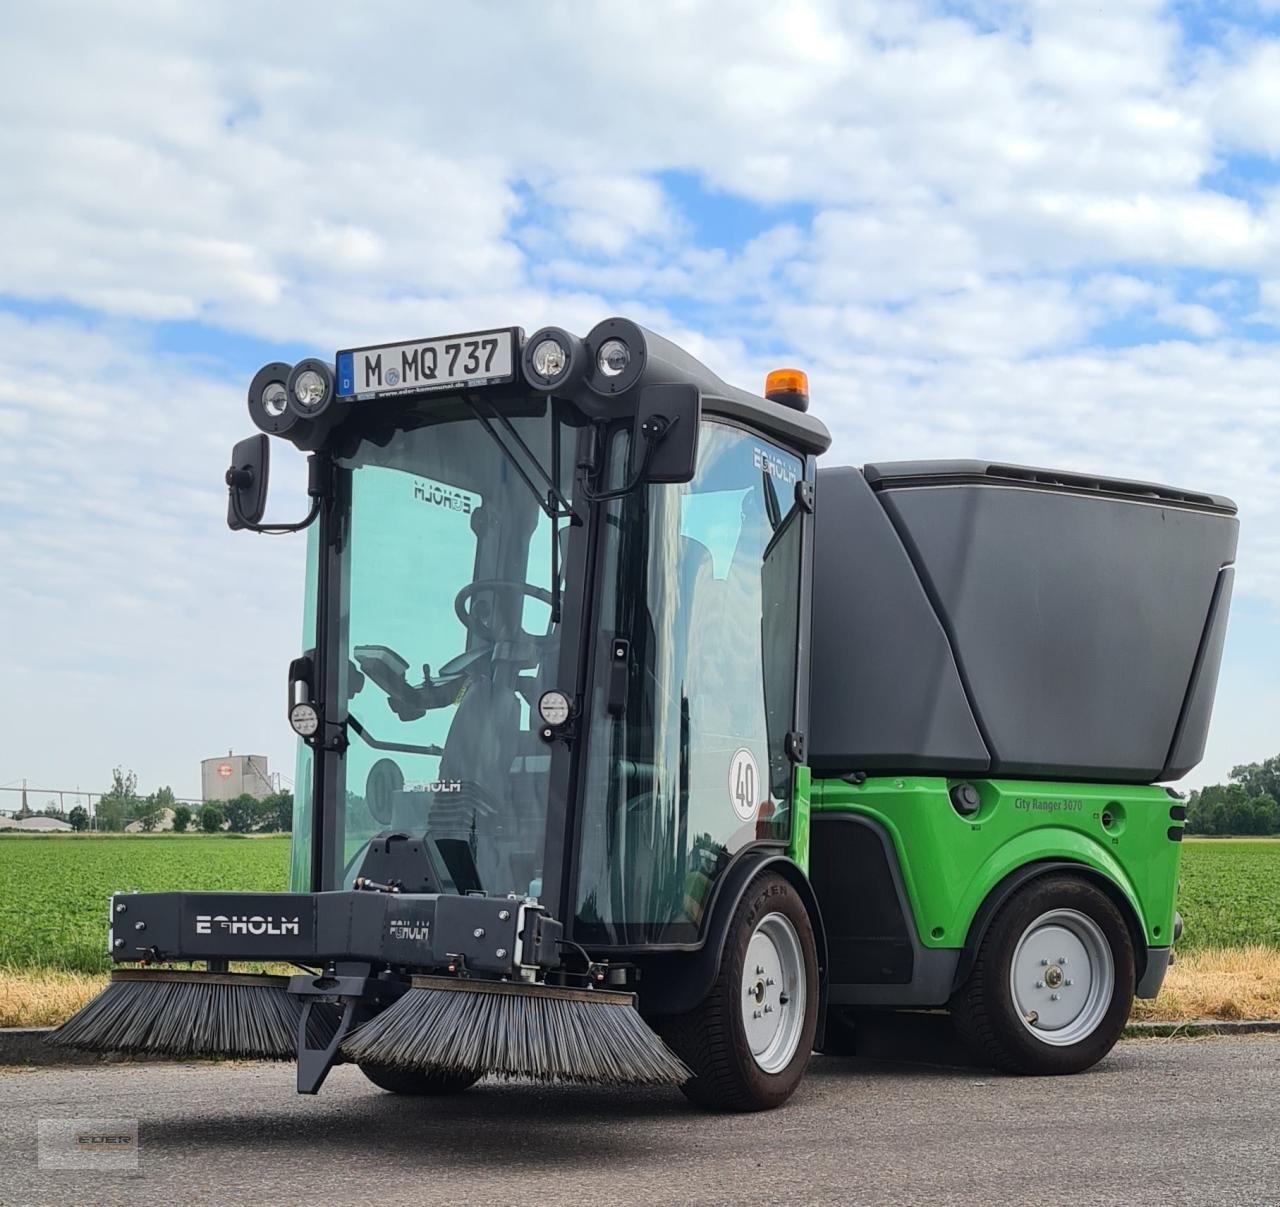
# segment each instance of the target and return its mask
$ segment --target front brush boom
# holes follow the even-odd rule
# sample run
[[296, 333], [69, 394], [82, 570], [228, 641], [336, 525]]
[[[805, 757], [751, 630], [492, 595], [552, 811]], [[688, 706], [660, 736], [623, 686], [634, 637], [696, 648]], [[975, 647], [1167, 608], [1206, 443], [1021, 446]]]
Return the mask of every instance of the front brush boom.
[[391, 1006], [352, 1033], [343, 1043], [343, 1054], [357, 1063], [400, 1068], [600, 1084], [682, 1085], [692, 1074], [667, 1048], [636, 1011], [631, 994], [592, 989], [574, 989], [535, 984], [421, 976], [412, 978], [412, 987]]

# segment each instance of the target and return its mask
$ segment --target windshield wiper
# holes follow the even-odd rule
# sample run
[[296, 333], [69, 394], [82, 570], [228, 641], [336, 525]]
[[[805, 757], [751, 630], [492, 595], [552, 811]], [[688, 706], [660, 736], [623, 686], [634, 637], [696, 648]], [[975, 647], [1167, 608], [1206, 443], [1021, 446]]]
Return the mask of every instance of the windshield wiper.
[[[490, 404], [492, 418], [482, 413], [476, 399], [465, 394], [462, 399], [482, 425], [487, 433], [529, 489], [544, 514], [553, 521], [563, 518], [576, 519], [576, 514], [556, 483], [511, 423], [509, 419]], [[515, 452], [503, 441], [491, 419], [497, 419], [544, 481], [548, 491], [544, 496], [525, 470]], [[558, 425], [552, 416], [553, 437], [558, 445]]]
[[[568, 518], [575, 524], [580, 522], [571, 504], [559, 488], [556, 480], [548, 472], [506, 416], [488, 402], [491, 418], [481, 411], [478, 400], [470, 395], [462, 395], [462, 400], [527, 487], [542, 511], [550, 519], [551, 605], [550, 624], [560, 623], [562, 598], [559, 559], [559, 520]], [[502, 438], [493, 423], [493, 418], [499, 422], [543, 480], [547, 490], [545, 496], [525, 469], [517, 455]], [[560, 459], [560, 425], [554, 414], [552, 403], [548, 399], [548, 412], [552, 427], [552, 471], [558, 478]]]
[[762, 473], [764, 501], [768, 520], [772, 531], [776, 532], [782, 521], [781, 508], [771, 476], [765, 469]]

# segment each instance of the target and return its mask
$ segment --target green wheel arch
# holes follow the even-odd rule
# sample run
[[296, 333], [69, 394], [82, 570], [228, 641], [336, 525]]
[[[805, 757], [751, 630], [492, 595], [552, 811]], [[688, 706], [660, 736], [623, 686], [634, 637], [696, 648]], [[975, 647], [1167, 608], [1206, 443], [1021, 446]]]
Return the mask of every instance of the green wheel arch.
[[1134, 885], [1117, 859], [1100, 843], [1078, 832], [1057, 827], [1047, 827], [1020, 835], [993, 851], [974, 877], [973, 891], [966, 894], [955, 919], [958, 927], [961, 913], [967, 914], [963, 932], [968, 943], [970, 929], [983, 905], [1004, 880], [1021, 870], [1052, 863], [1075, 865], [1094, 874], [1090, 877], [1114, 898], [1132, 927], [1136, 926], [1135, 944], [1142, 946], [1147, 942], [1148, 927]]
[[1129, 929], [1134, 946], [1137, 980], [1141, 980], [1147, 961], [1143, 923], [1131, 891], [1100, 867], [1067, 858], [1050, 858], [1021, 865], [992, 886], [970, 921], [955, 979], [957, 987], [967, 977], [983, 938], [1000, 907], [1015, 894], [1038, 879], [1057, 874], [1075, 874], [1095, 885], [1108, 895], [1119, 910]]

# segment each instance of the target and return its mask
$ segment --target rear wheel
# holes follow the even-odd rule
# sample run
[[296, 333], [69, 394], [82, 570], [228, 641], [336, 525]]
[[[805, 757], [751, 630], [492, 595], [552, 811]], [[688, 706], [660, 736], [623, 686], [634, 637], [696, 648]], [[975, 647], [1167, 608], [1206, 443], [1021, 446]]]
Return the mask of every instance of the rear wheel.
[[1103, 891], [1089, 882], [1068, 875], [1039, 879], [1014, 895], [997, 913], [981, 943], [973, 969], [950, 1003], [957, 1028], [975, 1052], [1009, 1073], [1060, 1074], [1083, 1071], [1104, 1057], [1116, 1043], [1129, 1016], [1135, 983], [1135, 959], [1131, 934], [1117, 907]]
[[362, 1063], [357, 1066], [371, 1082], [382, 1089], [396, 1094], [426, 1096], [445, 1096], [458, 1093], [470, 1087], [480, 1078], [480, 1074], [464, 1073], [447, 1073]]
[[818, 984], [816, 945], [808, 912], [796, 891], [781, 875], [766, 873], [753, 882], [736, 910], [727, 935], [719, 972], [707, 997], [692, 1011], [662, 1024], [663, 1036], [695, 1074], [682, 1088], [689, 1100], [711, 1109], [749, 1111], [779, 1107], [793, 1093], [809, 1061], [817, 1022]]

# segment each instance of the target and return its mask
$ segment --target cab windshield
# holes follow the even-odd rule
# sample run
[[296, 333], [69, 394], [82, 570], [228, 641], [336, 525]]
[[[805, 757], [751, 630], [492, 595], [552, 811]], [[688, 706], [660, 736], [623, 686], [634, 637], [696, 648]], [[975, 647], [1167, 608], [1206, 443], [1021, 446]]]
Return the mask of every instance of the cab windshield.
[[[369, 839], [388, 828], [425, 836], [436, 868], [448, 891], [540, 895], [550, 770], [549, 748], [537, 737], [536, 701], [555, 681], [560, 655], [560, 626], [553, 614], [553, 522], [562, 538], [569, 525], [550, 519], [534, 489], [480, 420], [462, 406], [435, 403], [408, 417], [391, 438], [367, 438], [339, 462], [350, 513], [341, 558], [340, 665], [345, 664], [349, 746], [344, 756], [343, 884], [350, 887]], [[573, 433], [562, 435], [546, 401], [537, 400], [501, 428], [509, 448], [520, 442], [549, 474], [559, 457], [558, 487], [569, 494]]]

